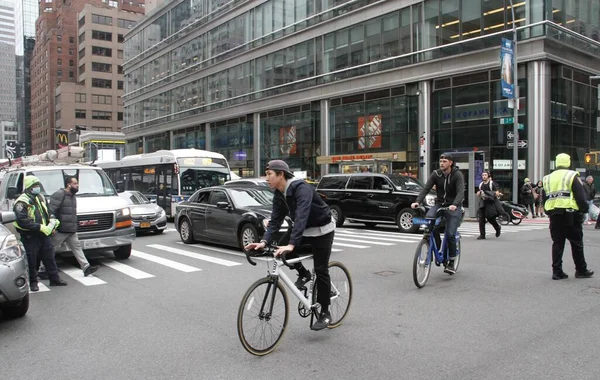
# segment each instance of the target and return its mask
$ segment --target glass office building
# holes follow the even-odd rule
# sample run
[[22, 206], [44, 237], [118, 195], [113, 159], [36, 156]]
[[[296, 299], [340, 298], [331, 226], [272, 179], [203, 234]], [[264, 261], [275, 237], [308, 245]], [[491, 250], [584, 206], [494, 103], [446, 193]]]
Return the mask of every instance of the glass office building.
[[512, 39], [513, 22], [518, 32], [518, 66], [520, 139], [527, 143], [519, 152], [520, 177], [540, 178], [552, 168], [553, 157], [559, 152], [570, 153], [576, 167], [583, 167], [584, 152], [597, 148], [597, 82], [589, 78], [600, 73], [600, 3], [596, 0], [514, 0], [514, 20], [510, 0], [385, 0], [277, 0], [259, 1], [187, 0], [170, 2], [135, 26], [125, 37], [126, 118], [123, 130], [127, 139], [127, 155], [161, 149], [193, 147], [221, 152], [229, 158], [232, 167], [244, 176], [261, 176], [267, 160], [278, 158], [288, 161], [291, 167], [315, 178], [329, 172], [353, 171], [364, 165], [374, 171], [407, 172], [422, 176], [435, 168], [438, 155], [445, 151], [484, 151], [487, 164], [497, 180], [510, 182], [512, 150], [507, 148], [509, 126], [503, 122], [514, 114], [500, 90], [500, 49], [502, 38]]

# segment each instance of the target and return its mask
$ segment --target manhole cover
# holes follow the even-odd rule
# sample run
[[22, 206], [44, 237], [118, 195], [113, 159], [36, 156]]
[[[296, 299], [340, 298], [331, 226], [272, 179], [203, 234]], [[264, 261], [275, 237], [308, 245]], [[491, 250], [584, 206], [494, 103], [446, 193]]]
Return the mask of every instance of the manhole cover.
[[585, 292], [593, 293], [598, 294], [600, 294], [600, 288], [598, 287], [589, 287], [587, 288], [582, 290]]
[[399, 272], [387, 270], [388, 271], [384, 271], [376, 272], [374, 274], [382, 276], [392, 276], [398, 274], [399, 274]]

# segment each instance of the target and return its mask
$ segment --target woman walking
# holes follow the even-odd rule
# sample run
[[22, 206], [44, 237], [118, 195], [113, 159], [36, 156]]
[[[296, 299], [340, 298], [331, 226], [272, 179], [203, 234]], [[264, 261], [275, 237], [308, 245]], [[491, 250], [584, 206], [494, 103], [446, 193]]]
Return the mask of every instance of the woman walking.
[[534, 200], [535, 202], [534, 196], [533, 187], [529, 178], [525, 178], [523, 187], [521, 188], [521, 192], [523, 203], [526, 207], [527, 208], [531, 210], [531, 214], [533, 218], [536, 218], [535, 214], [534, 205]]
[[534, 188], [535, 208], [535, 216], [538, 217], [545, 217], [544, 212], [542, 198], [543, 187], [543, 183], [540, 179], [540, 181], [538, 181], [536, 187]]

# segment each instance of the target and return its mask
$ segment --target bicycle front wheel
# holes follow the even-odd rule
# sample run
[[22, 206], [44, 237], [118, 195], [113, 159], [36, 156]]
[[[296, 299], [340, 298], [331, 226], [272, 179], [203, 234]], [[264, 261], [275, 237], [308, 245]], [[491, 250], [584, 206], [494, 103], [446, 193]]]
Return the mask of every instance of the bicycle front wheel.
[[428, 256], [430, 251], [430, 244], [428, 240], [422, 239], [418, 245], [415, 254], [413, 264], [413, 279], [415, 284], [418, 288], [422, 288], [426, 283], [430, 274], [431, 268], [431, 260], [428, 260]]
[[241, 302], [238, 312], [237, 322], [239, 338], [243, 346], [249, 353], [259, 356], [267, 355], [277, 347], [281, 340], [286, 329], [288, 320], [288, 300], [284, 289], [281, 283], [277, 282], [277, 286], [272, 278], [262, 278], [254, 283], [246, 292]]
[[[329, 309], [331, 317], [331, 321], [328, 327], [330, 329], [338, 327], [341, 323], [347, 314], [351, 304], [353, 288], [350, 274], [347, 268], [340, 262], [329, 262], [329, 272], [331, 284], [330, 299], [330, 305]], [[317, 299], [317, 286], [313, 286], [313, 294], [312, 299], [315, 303]]]

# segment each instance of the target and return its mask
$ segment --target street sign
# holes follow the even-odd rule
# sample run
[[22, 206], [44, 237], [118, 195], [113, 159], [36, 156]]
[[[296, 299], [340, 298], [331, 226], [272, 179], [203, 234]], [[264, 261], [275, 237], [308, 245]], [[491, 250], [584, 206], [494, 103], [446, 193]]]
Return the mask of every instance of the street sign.
[[518, 130], [524, 130], [525, 128], [524, 124], [518, 124]]
[[[528, 141], [526, 140], [518, 140], [518, 141], [517, 145], [519, 149], [526, 148], [528, 147]], [[508, 141], [507, 142], [507, 148], [510, 149], [514, 148], [514, 141], [510, 140]]]
[[500, 124], [502, 125], [509, 124], [513, 124], [514, 122], [514, 117], [509, 117], [505, 118], [500, 118]]
[[[507, 139], [509, 140], [513, 140], [514, 136], [514, 132], [512, 130], [508, 130], [506, 133]], [[518, 136], [517, 134], [517, 138], [518, 140]]]

